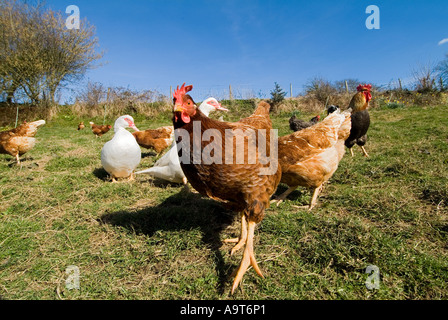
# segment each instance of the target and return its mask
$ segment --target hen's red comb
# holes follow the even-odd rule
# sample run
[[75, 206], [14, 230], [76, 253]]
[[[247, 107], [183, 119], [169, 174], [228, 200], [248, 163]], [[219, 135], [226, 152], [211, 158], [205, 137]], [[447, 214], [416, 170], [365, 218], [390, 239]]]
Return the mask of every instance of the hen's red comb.
[[187, 93], [191, 91], [192, 91], [193, 87], [192, 85], [186, 86], [185, 87], [185, 82], [180, 89], [178, 85], [177, 88], [173, 96], [177, 101], [181, 101], [183, 96]]
[[363, 85], [360, 84], [357, 88], [358, 93], [359, 92], [366, 91], [370, 91], [372, 89], [372, 85], [371, 84], [367, 84]]

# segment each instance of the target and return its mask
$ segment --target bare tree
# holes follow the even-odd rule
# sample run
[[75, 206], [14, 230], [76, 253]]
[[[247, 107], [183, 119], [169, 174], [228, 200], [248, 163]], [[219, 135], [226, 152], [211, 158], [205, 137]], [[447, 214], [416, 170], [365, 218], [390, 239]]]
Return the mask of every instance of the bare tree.
[[443, 90], [448, 87], [448, 53], [445, 58], [441, 61], [438, 64], [435, 69], [439, 78], [439, 82], [440, 84], [441, 90]]
[[7, 102], [11, 102], [12, 98], [21, 93], [32, 103], [38, 103], [43, 101], [54, 103], [57, 90], [65, 85], [81, 79], [88, 69], [95, 67], [94, 62], [100, 59], [103, 54], [97, 52], [98, 40], [95, 36], [95, 28], [85, 20], [81, 23], [80, 29], [68, 30], [65, 25], [65, 20], [61, 13], [46, 9], [40, 4], [33, 6], [18, 0], [0, 0], [0, 61], [0, 78]]
[[339, 93], [346, 93], [348, 89], [349, 94], [350, 93], [355, 92], [357, 91], [357, 87], [361, 82], [357, 79], [347, 78], [349, 79], [345, 79], [337, 81], [334, 82], [334, 86], [338, 92]]
[[414, 68], [411, 72], [415, 82], [415, 90], [422, 92], [429, 92], [435, 90], [435, 68], [433, 63], [429, 62], [422, 64], [424, 63], [419, 63], [416, 68]]
[[325, 79], [320, 77], [316, 77], [308, 81], [304, 86], [306, 94], [313, 97], [324, 104], [326, 103], [331, 96], [336, 94], [337, 92], [336, 88], [329, 81]]

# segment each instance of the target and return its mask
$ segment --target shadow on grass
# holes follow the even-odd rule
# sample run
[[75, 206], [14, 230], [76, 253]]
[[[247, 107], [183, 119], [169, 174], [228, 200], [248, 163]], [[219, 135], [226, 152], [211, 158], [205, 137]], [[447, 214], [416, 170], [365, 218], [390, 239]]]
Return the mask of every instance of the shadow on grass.
[[[309, 193], [308, 189], [304, 188], [303, 188], [299, 186], [299, 187], [290, 194], [288, 195], [287, 200], [297, 200], [300, 198], [301, 198], [308, 193], [309, 195]], [[279, 184], [277, 190], [272, 197], [272, 199], [274, 199], [278, 197], [288, 190], [288, 187], [284, 184]]]
[[108, 181], [109, 179], [109, 174], [101, 167], [102, 168], [97, 168], [92, 171], [94, 172], [92, 172], [94, 176], [103, 181]]
[[153, 151], [149, 150], [151, 151], [144, 152], [143, 151], [141, 156], [143, 160], [145, 158], [150, 158], [158, 156], [157, 155], [157, 153]]
[[156, 206], [132, 211], [121, 211], [103, 214], [100, 219], [101, 223], [109, 224], [115, 226], [120, 226], [138, 234], [143, 234], [149, 236], [153, 236], [159, 230], [172, 231], [200, 229], [202, 234], [202, 241], [213, 253], [219, 285], [218, 289], [221, 295], [225, 292], [225, 286], [235, 266], [226, 263], [220, 249], [223, 245], [219, 234], [230, 225], [232, 224], [236, 215], [225, 209], [217, 202], [206, 198], [202, 198], [199, 194], [182, 191], [168, 198], [162, 203]]
[[[19, 167], [20, 169], [20, 165], [17, 165], [17, 161], [16, 161], [15, 157], [9, 156], [2, 159], [0, 159], [0, 164], [8, 167], [11, 168]], [[23, 156], [19, 158], [23, 166], [29, 166], [30, 168], [31, 169], [37, 166], [38, 166], [38, 164], [34, 162], [31, 162], [35, 160], [33, 157], [29, 156], [25, 157]]]

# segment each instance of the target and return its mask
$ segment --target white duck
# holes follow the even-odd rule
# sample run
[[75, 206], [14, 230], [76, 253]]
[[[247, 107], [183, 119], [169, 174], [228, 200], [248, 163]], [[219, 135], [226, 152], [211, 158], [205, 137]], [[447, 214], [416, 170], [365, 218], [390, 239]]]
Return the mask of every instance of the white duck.
[[134, 123], [134, 119], [128, 114], [117, 119], [114, 125], [114, 137], [104, 145], [101, 152], [101, 162], [103, 167], [110, 175], [113, 182], [116, 182], [116, 178], [129, 178], [132, 180], [134, 177], [134, 171], [141, 161], [141, 149], [134, 137], [126, 128], [131, 128], [137, 131], [139, 131]]
[[[181, 168], [178, 154], [177, 145], [175, 141], [174, 141], [169, 151], [157, 161], [153, 167], [142, 171], [136, 172], [136, 174], [150, 174], [157, 178], [172, 182], [173, 183], [182, 183], [187, 186], [187, 180]], [[215, 98], [209, 98], [202, 103], [199, 108], [204, 115], [208, 117], [211, 112], [218, 110], [225, 111], [229, 110], [223, 107]]]

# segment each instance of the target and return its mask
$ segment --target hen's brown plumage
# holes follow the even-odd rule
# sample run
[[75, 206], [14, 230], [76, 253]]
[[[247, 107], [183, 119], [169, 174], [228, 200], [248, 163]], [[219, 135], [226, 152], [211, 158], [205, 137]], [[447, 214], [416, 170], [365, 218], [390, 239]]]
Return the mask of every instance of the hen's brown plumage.
[[[191, 151], [188, 159], [190, 163], [186, 163], [181, 150], [179, 154], [183, 171], [191, 185], [200, 193], [222, 203], [227, 207], [235, 211], [241, 212], [241, 235], [239, 239], [231, 239], [226, 242], [238, 242], [231, 254], [245, 246], [243, 257], [232, 287], [232, 293], [235, 291], [248, 267], [252, 265], [257, 273], [262, 276], [261, 272], [257, 265], [253, 251], [253, 244], [254, 230], [257, 223], [261, 222], [270, 203], [270, 197], [275, 191], [280, 181], [282, 169], [278, 166], [276, 157], [270, 160], [276, 163], [262, 164], [257, 149], [253, 153], [249, 146], [249, 140], [257, 144], [261, 141], [256, 133], [254, 140], [246, 138], [238, 142], [238, 137], [242, 137], [246, 133], [253, 132], [263, 134], [268, 144], [266, 153], [269, 157], [271, 152], [269, 144], [272, 126], [269, 116], [270, 105], [265, 102], [260, 103], [252, 116], [233, 123], [216, 121], [205, 116], [197, 109], [192, 98], [188, 95], [183, 95], [175, 100], [175, 110], [188, 110], [191, 118], [189, 123], [184, 123], [184, 116], [176, 112], [173, 120], [177, 138], [183, 132], [188, 132], [189, 140], [183, 137], [178, 143], [183, 148], [188, 142]], [[203, 135], [207, 129], [215, 129], [220, 135], [212, 139], [220, 139], [214, 151], [208, 150], [212, 144], [208, 141], [194, 141], [193, 134], [195, 123], [200, 125], [200, 131]], [[194, 150], [199, 150], [204, 153], [207, 149], [210, 155], [222, 164], [206, 164], [203, 157], [198, 163], [194, 163]], [[270, 174], [261, 175], [261, 170], [267, 170], [270, 165], [274, 165]], [[236, 164], [237, 156], [244, 156], [244, 164]], [[234, 137], [226, 136], [226, 131], [235, 133]], [[255, 161], [248, 163], [251, 156], [255, 156]], [[189, 106], [195, 105], [194, 110]], [[177, 106], [186, 106], [183, 109]], [[243, 151], [237, 152], [238, 148]]]
[[78, 130], [83, 130], [85, 127], [84, 122], [80, 122], [78, 125], [78, 129], [76, 130], [80, 131]]
[[[273, 175], [259, 175], [259, 169], [270, 165], [263, 165], [258, 161], [254, 164], [248, 164], [248, 139], [244, 139], [244, 146], [234, 137], [231, 142], [226, 142], [225, 130], [241, 130], [241, 133], [250, 132], [247, 130], [252, 130], [255, 132], [260, 129], [266, 129], [266, 141], [270, 140], [270, 134], [269, 130], [272, 129], [271, 121], [266, 115], [261, 113], [267, 103], [262, 103], [253, 116], [246, 118], [234, 123], [220, 122], [206, 117], [198, 110], [196, 116], [192, 117], [192, 122], [182, 125], [180, 128], [187, 130], [190, 134], [191, 151], [193, 148], [193, 121], [201, 121], [201, 134], [210, 129], [218, 129], [222, 136], [221, 144], [222, 146], [220, 158], [222, 164], [215, 164], [205, 165], [201, 162], [200, 164], [193, 164], [193, 152], [190, 153], [190, 164], [181, 163], [181, 166], [188, 180], [197, 191], [204, 195], [226, 204], [227, 207], [236, 211], [242, 211], [252, 202], [256, 199], [263, 203], [266, 209], [269, 205], [269, 198], [271, 194], [275, 192], [277, 185], [275, 182], [277, 176], [277, 172]], [[258, 223], [263, 219], [264, 211], [262, 212], [250, 213], [252, 219]], [[237, 160], [237, 150], [244, 150], [244, 164], [236, 164]], [[232, 164], [226, 164], [226, 160], [225, 156], [231, 152], [233, 155]], [[200, 151], [205, 149], [211, 143], [207, 141], [201, 141]], [[226, 145], [232, 146], [232, 151], [226, 150]], [[269, 146], [267, 152], [269, 155]]]
[[0, 154], [9, 154], [16, 158], [18, 166], [20, 163], [20, 156], [31, 150], [35, 146], [36, 140], [34, 137], [37, 133], [38, 129], [45, 124], [45, 120], [41, 120], [29, 123], [24, 123], [18, 127], [14, 129], [2, 132], [0, 132]]
[[112, 127], [111, 125], [97, 125], [92, 122], [90, 122], [90, 125], [93, 133], [97, 138], [100, 137], [101, 137], [108, 132], [109, 132]]
[[339, 163], [345, 152], [344, 143], [350, 132], [351, 125], [350, 114], [346, 112], [342, 114], [338, 112], [330, 115], [320, 123], [308, 128], [280, 138], [278, 146], [279, 150], [279, 162], [282, 168], [282, 177], [281, 182], [287, 184], [290, 188], [274, 201], [280, 203], [292, 192], [299, 186], [310, 188], [314, 191], [308, 208], [311, 210], [315, 205], [319, 193], [324, 183], [329, 180], [337, 169]]
[[149, 149], [154, 149], [158, 155], [164, 150], [170, 146], [171, 146], [174, 138], [174, 127], [170, 126], [165, 126], [167, 127], [163, 127], [156, 129], [150, 129], [143, 131], [138, 131], [132, 133], [136, 139], [137, 143], [142, 147]]

